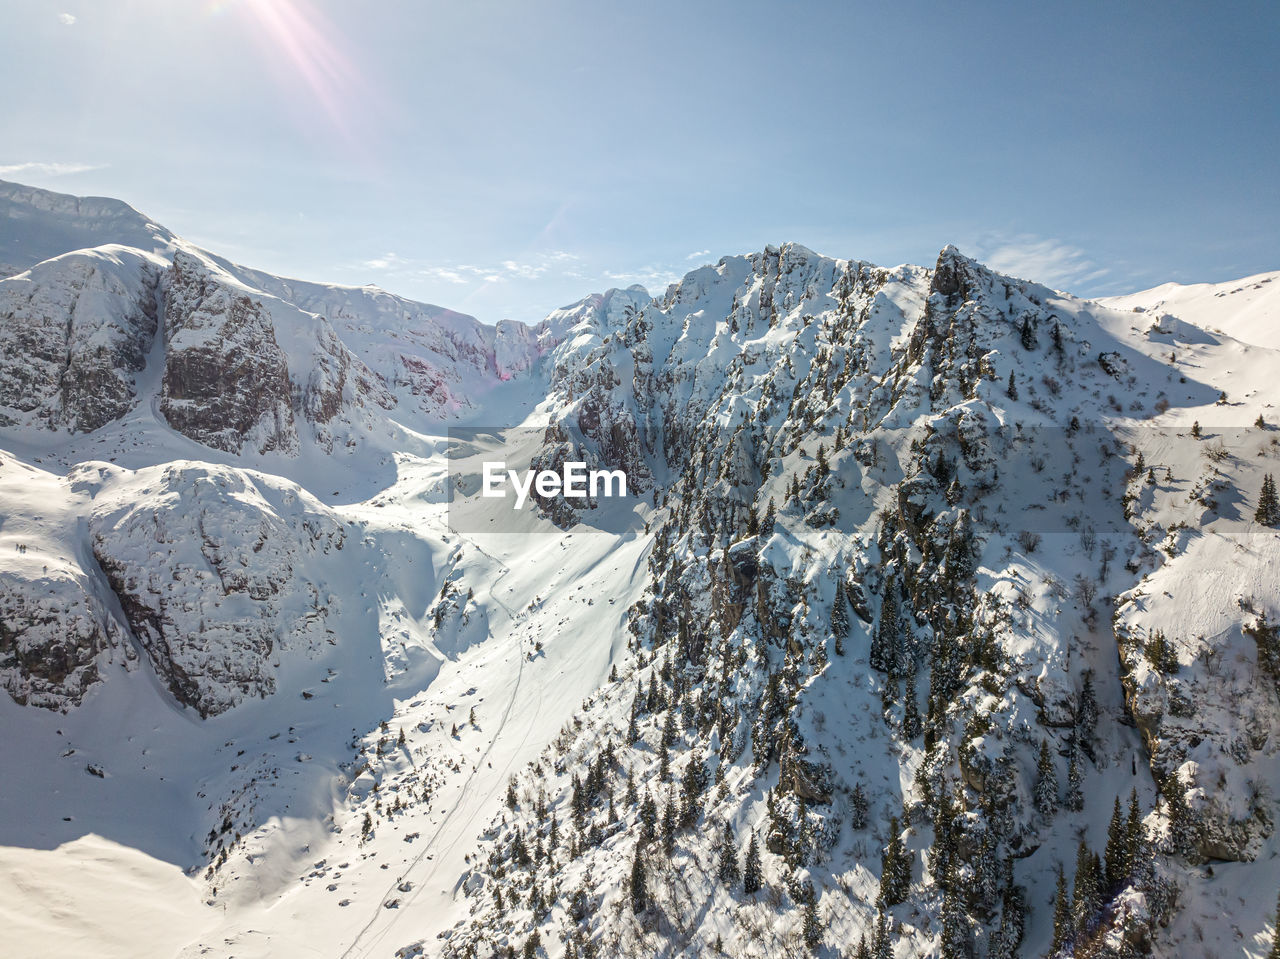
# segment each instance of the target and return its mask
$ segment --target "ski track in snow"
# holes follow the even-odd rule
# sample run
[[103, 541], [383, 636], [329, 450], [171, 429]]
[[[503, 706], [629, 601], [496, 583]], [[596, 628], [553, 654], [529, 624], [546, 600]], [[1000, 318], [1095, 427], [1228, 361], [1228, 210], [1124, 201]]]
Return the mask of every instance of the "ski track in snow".
[[[391, 882], [374, 908], [371, 918], [359, 931], [341, 955], [343, 959], [367, 955], [390, 934], [402, 914], [400, 909], [386, 909], [382, 904], [393, 897], [399, 885], [413, 877], [417, 868], [424, 860], [433, 858], [436, 843], [455, 815], [466, 806], [468, 794], [481, 770], [506, 728], [511, 712], [519, 697], [527, 656], [518, 637], [515, 653], [519, 660], [514, 687], [502, 714], [496, 732], [464, 783], [461, 791], [427, 843], [401, 875]], [[449, 851], [464, 837], [470, 837], [475, 820], [480, 814], [479, 804], [471, 806], [471, 815], [460, 827], [444, 851]], [[506, 604], [497, 598], [496, 587], [512, 570], [500, 560], [503, 572], [491, 583], [491, 598], [506, 611], [513, 624], [517, 618]], [[480, 798], [480, 802], [491, 799], [516, 760], [514, 756], [503, 769], [494, 788]], [[424, 881], [418, 879], [400, 908], [411, 906], [425, 887]], [[525, 733], [515, 751], [515, 756], [519, 756], [531, 730], [536, 711], [525, 726]], [[384, 915], [388, 917], [383, 927], [363, 946], [362, 942]], [[472, 542], [473, 547], [496, 561], [494, 557]]]

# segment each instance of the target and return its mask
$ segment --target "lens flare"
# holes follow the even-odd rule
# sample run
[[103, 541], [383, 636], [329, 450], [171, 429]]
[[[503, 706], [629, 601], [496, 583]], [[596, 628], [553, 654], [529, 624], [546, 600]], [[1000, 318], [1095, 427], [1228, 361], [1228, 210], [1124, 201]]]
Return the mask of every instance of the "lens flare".
[[303, 0], [212, 0], [204, 7], [208, 17], [238, 14], [245, 17], [247, 29], [264, 54], [270, 67], [280, 72], [287, 86], [295, 87], [305, 100], [320, 110], [337, 133], [351, 146], [359, 147], [368, 138], [357, 135], [358, 120], [367, 115], [365, 105], [371, 102], [367, 83], [353, 59], [343, 50], [340, 33], [313, 5]]

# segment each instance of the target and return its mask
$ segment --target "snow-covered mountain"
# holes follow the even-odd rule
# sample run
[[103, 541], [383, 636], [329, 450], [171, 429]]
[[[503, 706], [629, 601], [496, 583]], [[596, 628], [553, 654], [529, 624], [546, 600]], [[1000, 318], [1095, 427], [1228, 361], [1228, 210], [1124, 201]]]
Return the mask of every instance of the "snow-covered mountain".
[[1258, 274], [1232, 282], [1184, 285], [1168, 283], [1133, 294], [1104, 298], [1100, 302], [1114, 309], [1163, 314], [1188, 322], [1200, 328], [1224, 333], [1236, 339], [1264, 347], [1275, 347], [1280, 330], [1280, 272]]
[[[531, 327], [480, 321], [379, 291], [277, 279], [195, 248], [124, 205], [5, 185], [0, 321], [0, 712], [10, 786], [0, 794], [0, 907], [16, 954], [201, 956], [780, 955], [968, 956], [1268, 954], [1273, 947], [1280, 764], [1280, 535], [1263, 491], [1275, 471], [1280, 342], [1268, 334], [1269, 277], [1090, 302], [993, 272], [948, 246], [931, 267], [882, 268], [786, 245], [699, 268], [655, 298], [639, 287], [589, 296]], [[466, 527], [450, 522], [454, 456], [515, 455], [551, 466], [577, 456], [625, 470], [637, 495], [621, 504], [544, 498], [519, 516], [482, 502]]]

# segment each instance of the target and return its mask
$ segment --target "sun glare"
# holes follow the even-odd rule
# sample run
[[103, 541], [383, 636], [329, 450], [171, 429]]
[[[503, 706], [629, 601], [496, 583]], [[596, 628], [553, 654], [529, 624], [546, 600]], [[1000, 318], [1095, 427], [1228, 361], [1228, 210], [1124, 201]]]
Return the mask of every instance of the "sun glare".
[[267, 59], [268, 66], [278, 73], [299, 115], [297, 119], [305, 127], [310, 120], [308, 107], [318, 108], [335, 130], [353, 147], [359, 142], [355, 128], [358, 119], [367, 114], [363, 105], [368, 103], [368, 83], [344, 46], [340, 31], [308, 0], [212, 0], [204, 7], [208, 17], [237, 16], [243, 19], [246, 29]]

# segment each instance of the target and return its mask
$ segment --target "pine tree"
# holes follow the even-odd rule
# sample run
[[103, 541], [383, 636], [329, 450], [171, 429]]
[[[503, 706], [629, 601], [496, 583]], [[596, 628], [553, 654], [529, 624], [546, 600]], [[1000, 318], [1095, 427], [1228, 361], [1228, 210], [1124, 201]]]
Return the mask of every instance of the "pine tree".
[[1068, 774], [1068, 787], [1066, 799], [1066, 805], [1069, 810], [1077, 812], [1083, 809], [1083, 802], [1082, 781], [1083, 777], [1077, 741], [1074, 737], [1071, 744]]
[[878, 909], [874, 933], [872, 950], [874, 959], [890, 959], [893, 955], [893, 945], [890, 939], [888, 919], [884, 902], [878, 903]]
[[719, 851], [719, 860], [718, 877], [721, 882], [732, 887], [738, 881], [740, 874], [735, 840], [730, 826], [727, 821], [724, 825]]
[[870, 665], [873, 669], [891, 674], [895, 671], [899, 645], [900, 617], [898, 601], [898, 587], [896, 578], [890, 577], [885, 587], [879, 622], [870, 648]]
[[765, 515], [760, 525], [760, 536], [765, 537], [771, 536], [774, 531], [776, 520], [776, 504], [774, 498], [771, 497], [767, 506]]
[[1010, 399], [1016, 401], [1018, 398], [1018, 392], [1016, 384], [1016, 375], [1014, 371], [1011, 371], [1009, 376], [1007, 388], [1007, 394]]
[[651, 672], [647, 691], [645, 708], [647, 712], [651, 714], [656, 712], [663, 706], [663, 696], [657, 685], [656, 670]]
[[646, 874], [641, 850], [638, 846], [635, 852], [631, 873], [629, 889], [632, 908], [635, 914], [640, 914], [646, 909], [648, 902], [646, 884]]
[[655, 837], [658, 818], [656, 802], [647, 790], [639, 809], [638, 818], [640, 825], [640, 843], [645, 844], [651, 841]]
[[673, 853], [677, 828], [677, 817], [676, 803], [673, 790], [668, 790], [668, 799], [664, 807], [661, 821], [663, 846], [665, 853], [669, 856]]
[[758, 844], [755, 836], [752, 834], [744, 859], [742, 870], [744, 890], [745, 895], [752, 895], [761, 889], [763, 882], [762, 867]]
[[633, 807], [637, 805], [639, 801], [634, 778], [631, 772], [630, 767], [626, 771], [626, 786], [624, 796], [627, 807]]
[[1140, 880], [1146, 877], [1149, 856], [1144, 825], [1142, 819], [1141, 810], [1136, 789], [1132, 789], [1130, 797], [1126, 830], [1126, 857], [1131, 875]]
[[1167, 803], [1170, 826], [1169, 832], [1172, 844], [1172, 850], [1175, 855], [1188, 856], [1194, 849], [1194, 834], [1195, 824], [1185, 799], [1185, 786], [1176, 770], [1166, 776], [1160, 787]]
[[[986, 809], [983, 815], [993, 826], [982, 830], [975, 870], [976, 890], [978, 903], [981, 909], [987, 913], [994, 913], [999, 901], [1001, 883], [1003, 879], [1003, 865], [998, 856], [998, 841], [993, 834], [997, 827], [998, 816], [990, 814], [994, 809]], [[969, 898], [974, 898], [971, 890]]]
[[1031, 351], [1035, 350], [1038, 344], [1037, 343], [1033, 326], [1029, 314], [1023, 317], [1020, 333], [1021, 344], [1024, 350]]
[[659, 747], [659, 782], [669, 782], [670, 776], [670, 745], [675, 740], [674, 727], [674, 708], [668, 710], [666, 722]]
[[1077, 932], [1084, 931], [1098, 910], [1099, 896], [1096, 858], [1089, 849], [1087, 843], [1082, 840], [1078, 846], [1071, 907], [1074, 927]]
[[941, 939], [941, 959], [967, 959], [969, 954], [967, 919], [957, 889], [958, 883], [953, 881], [948, 884], [944, 893], [941, 917], [942, 922]]
[[830, 630], [835, 640], [835, 654], [841, 656], [845, 654], [844, 641], [850, 634], [850, 624], [847, 603], [842, 590], [837, 586], [836, 593], [831, 610]]
[[880, 897], [887, 906], [893, 906], [905, 901], [910, 887], [911, 857], [901, 840], [899, 819], [891, 816], [889, 842], [882, 856], [882, 865], [880, 885]]
[[682, 781], [679, 822], [680, 828], [689, 829], [695, 826], [701, 811], [701, 797], [706, 785], [706, 766], [696, 758], [692, 758], [686, 765]]
[[816, 952], [821, 942], [823, 930], [819, 920], [817, 896], [812, 886], [807, 884], [805, 888], [804, 899], [804, 910], [802, 928], [802, 934], [806, 945], [811, 952]]
[[1278, 498], [1276, 482], [1273, 474], [1268, 473], [1264, 477], [1255, 518], [1260, 524], [1270, 527], [1280, 526], [1280, 498]]
[[1086, 752], [1092, 755], [1092, 744], [1099, 716], [1095, 690], [1093, 682], [1093, 671], [1089, 669], [1084, 672], [1081, 692], [1076, 717], [1076, 728], [1082, 745]]
[[930, 862], [930, 872], [936, 884], [943, 887], [954, 878], [954, 865], [958, 856], [958, 840], [956, 822], [960, 812], [952, 795], [950, 785], [944, 781], [937, 790], [936, 812], [933, 821], [935, 836]]
[[1052, 948], [1055, 952], [1062, 948], [1071, 938], [1073, 930], [1073, 925], [1070, 905], [1067, 892], [1067, 882], [1062, 865], [1060, 862], [1058, 868], [1054, 910]]
[[1202, 431], [1198, 420], [1193, 422], [1190, 432], [1193, 438], [1200, 439], [1202, 436]]
[[1058, 801], [1058, 790], [1055, 766], [1047, 740], [1042, 740], [1037, 765], [1037, 776], [1034, 788], [1034, 803], [1036, 808], [1042, 815], [1051, 816], [1057, 811]]
[[903, 733], [908, 740], [914, 740], [922, 731], [923, 727], [917, 702], [916, 679], [916, 673], [914, 661], [910, 661], [909, 672], [905, 681], [904, 698]]
[[1108, 835], [1105, 851], [1105, 881], [1104, 890], [1107, 895], [1113, 894], [1124, 885], [1130, 873], [1130, 863], [1128, 857], [1128, 847], [1126, 830], [1118, 795], [1114, 803], [1113, 812], [1108, 829]]
[[850, 799], [850, 824], [852, 828], [860, 830], [866, 828], [868, 820], [869, 805], [864, 788], [858, 782], [855, 786]]
[[1007, 880], [1002, 903], [1000, 925], [995, 937], [989, 959], [1016, 959], [1025, 934], [1026, 905], [1025, 892], [1022, 887], [1012, 882], [1012, 866], [1009, 862], [1006, 867]]

